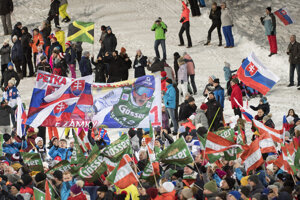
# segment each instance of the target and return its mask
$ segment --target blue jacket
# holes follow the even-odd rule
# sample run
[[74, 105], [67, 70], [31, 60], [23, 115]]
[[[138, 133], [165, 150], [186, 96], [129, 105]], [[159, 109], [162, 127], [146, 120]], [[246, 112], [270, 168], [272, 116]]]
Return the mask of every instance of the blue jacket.
[[60, 190], [61, 200], [67, 200], [70, 194], [70, 190], [71, 186], [72, 186], [76, 183], [75, 180], [71, 180], [73, 181], [64, 182], [62, 183], [61, 192]]
[[223, 69], [224, 71], [224, 76], [226, 81], [229, 81], [232, 75], [232, 73], [236, 72], [238, 70], [231, 70], [230, 67], [226, 66], [225, 65]]
[[172, 84], [170, 84], [167, 87], [167, 89], [166, 93], [163, 98], [164, 102], [166, 108], [170, 108], [175, 109], [176, 105], [176, 91]]
[[14, 44], [12, 48], [11, 57], [13, 62], [17, 62], [20, 61], [18, 62], [22, 61], [23, 57], [23, 49], [21, 45], [21, 41], [19, 40], [17, 40]]
[[216, 101], [218, 101], [221, 105], [223, 109], [224, 107], [224, 89], [219, 85], [215, 88], [214, 93], [215, 97]]
[[15, 142], [11, 144], [2, 143], [4, 144], [2, 144], [3, 152], [7, 154], [13, 154], [18, 153], [21, 148], [22, 147], [24, 149], [28, 148], [27, 147], [27, 142], [23, 141], [23, 146], [22, 146], [22, 142], [20, 143]]
[[91, 75], [92, 73], [92, 68], [91, 63], [88, 57], [83, 56], [79, 64], [79, 67], [81, 74], [82, 77], [85, 76]]
[[65, 56], [66, 64], [76, 64], [76, 53], [72, 47], [68, 47], [70, 48], [67, 48], [65, 52]]
[[56, 159], [54, 158], [58, 156], [63, 160], [68, 160], [72, 154], [72, 153], [69, 148], [61, 148], [53, 146], [52, 146], [49, 151], [49, 153], [48, 153], [51, 158], [54, 159]]
[[272, 30], [273, 31], [275, 36], [276, 32], [276, 21], [275, 17], [273, 13], [271, 13], [271, 14], [267, 16], [263, 19], [261, 21], [265, 29], [265, 35], [267, 36], [271, 35]]

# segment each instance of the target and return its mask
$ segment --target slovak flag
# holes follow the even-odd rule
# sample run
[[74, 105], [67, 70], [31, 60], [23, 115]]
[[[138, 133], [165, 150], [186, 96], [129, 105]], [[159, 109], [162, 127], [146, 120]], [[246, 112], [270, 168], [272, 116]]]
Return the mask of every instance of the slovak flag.
[[287, 9], [286, 8], [282, 8], [278, 10], [273, 13], [285, 24], [283, 25], [288, 25], [293, 23], [293, 21], [288, 13]]
[[243, 82], [246, 85], [256, 90], [257, 90], [264, 95], [266, 95], [279, 80], [280, 80], [279, 77], [272, 72], [261, 63], [253, 52], [244, 60], [244, 61], [238, 70], [237, 73], [239, 80]]
[[20, 138], [26, 134], [25, 127], [26, 129], [26, 125], [25, 125], [27, 117], [26, 113], [23, 106], [22, 101], [20, 97], [17, 97], [17, 108], [15, 113], [15, 117], [17, 122], [17, 134]]
[[247, 122], [252, 122], [253, 118], [253, 117], [250, 113], [250, 111], [246, 108], [242, 107], [236, 99], [235, 97], [234, 99], [235, 101], [238, 105], [243, 116]]

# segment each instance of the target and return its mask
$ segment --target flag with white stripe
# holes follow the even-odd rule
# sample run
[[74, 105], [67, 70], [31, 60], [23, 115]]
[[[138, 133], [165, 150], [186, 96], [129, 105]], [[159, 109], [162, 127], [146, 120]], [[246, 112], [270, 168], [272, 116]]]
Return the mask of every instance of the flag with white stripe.
[[275, 153], [277, 152], [276, 149], [274, 142], [272, 138], [269, 133], [266, 133], [259, 136], [259, 145], [261, 149], [261, 152], [264, 153]]
[[264, 134], [265, 133], [269, 133], [271, 136], [274, 142], [282, 143], [281, 142], [283, 141], [283, 130], [277, 130], [269, 127], [258, 121], [254, 119], [253, 120], [253, 126], [256, 128], [260, 135]]

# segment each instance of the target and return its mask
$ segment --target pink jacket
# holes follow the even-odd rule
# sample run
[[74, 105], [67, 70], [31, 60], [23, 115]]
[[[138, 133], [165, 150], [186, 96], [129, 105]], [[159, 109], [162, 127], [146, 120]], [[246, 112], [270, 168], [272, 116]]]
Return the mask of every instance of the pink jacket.
[[191, 57], [189, 56], [191, 55], [186, 54], [184, 57], [185, 61], [187, 65], [187, 75], [195, 75], [195, 68], [194, 63]]
[[184, 8], [181, 15], [180, 20], [184, 17], [186, 19], [181, 23], [184, 23], [188, 21], [189, 21], [189, 15], [190, 11], [188, 7], [187, 6], [183, 0], [182, 3], [182, 4]]

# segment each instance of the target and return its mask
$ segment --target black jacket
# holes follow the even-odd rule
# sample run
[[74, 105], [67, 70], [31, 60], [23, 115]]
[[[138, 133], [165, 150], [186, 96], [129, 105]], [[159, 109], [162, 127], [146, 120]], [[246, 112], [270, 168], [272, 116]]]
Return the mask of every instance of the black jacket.
[[211, 9], [209, 17], [212, 21], [212, 23], [218, 26], [221, 26], [221, 7], [217, 6], [217, 9], [214, 11]]
[[[129, 58], [127, 54], [123, 55], [119, 55], [122, 60], [123, 61], [121, 70], [124, 78], [125, 75], [125, 77], [127, 76], [128, 78], [128, 70], [131, 68], [132, 62]], [[127, 62], [126, 59], [126, 58], [128, 58]]]
[[1, 0], [0, 3], [0, 15], [5, 15], [10, 13], [13, 12], [13, 4], [12, 0]]
[[102, 43], [103, 44], [103, 48], [101, 48], [102, 54], [103, 55], [107, 52], [114, 52], [116, 48], [117, 44], [117, 39], [113, 33], [109, 34], [106, 34], [106, 35]]
[[14, 27], [14, 29], [13, 29], [11, 37], [13, 37], [15, 34], [18, 38], [18, 39], [22, 37], [22, 32], [20, 28], [18, 28], [17, 23]]
[[263, 110], [265, 115], [268, 115], [270, 111], [270, 107], [269, 103], [265, 103], [267, 104], [260, 104], [256, 107], [251, 105], [250, 107], [252, 110], [257, 111], [258, 109], [262, 109]]
[[22, 49], [21, 41], [19, 40], [17, 40], [14, 44], [12, 48], [11, 57], [13, 62], [17, 62], [20, 61], [18, 62], [22, 61], [23, 57], [23, 47]]
[[41, 32], [44, 42], [45, 47], [46, 46], [50, 46], [51, 44], [49, 37], [51, 33], [51, 26], [47, 26], [46, 28], [45, 26]]
[[152, 65], [147, 67], [147, 69], [153, 73], [156, 72], [160, 71], [164, 71], [164, 61], [159, 61], [159, 59], [157, 59]]
[[178, 79], [178, 71], [179, 69], [178, 60], [180, 57], [179, 53], [178, 55], [174, 56], [174, 69], [176, 77], [176, 82]]
[[67, 77], [68, 71], [68, 67], [64, 59], [62, 59], [56, 62], [54, 60], [53, 65], [53, 71], [56, 69], [60, 69], [61, 71], [61, 76], [63, 76]]
[[[222, 108], [219, 102], [218, 102], [214, 99], [209, 99], [207, 103], [206, 104], [208, 107], [206, 114], [208, 121], [208, 123], [210, 126], [215, 116], [215, 114], [216, 116], [215, 120], [212, 126], [211, 127], [211, 131], [217, 131], [220, 127], [224, 127], [223, 126], [222, 122], [223, 116], [222, 112], [223, 114]], [[217, 116], [216, 113], [219, 107], [220, 109]]]
[[187, 103], [188, 104], [184, 105], [179, 115], [179, 121], [181, 121], [185, 120], [191, 116], [192, 114], [196, 112], [197, 106], [195, 105], [192, 106]]
[[54, 44], [53, 42], [49, 48], [48, 53], [48, 60], [49, 60], [55, 47], [57, 47], [61, 50], [59, 51], [62, 52], [62, 46], [58, 43], [60, 42], [54, 42]]
[[110, 77], [118, 78], [117, 79], [122, 77], [123, 74], [122, 74], [121, 70], [120, 70], [123, 64], [123, 60], [118, 56], [115, 58], [111, 56], [106, 56], [108, 57], [104, 57], [104, 62], [109, 63], [109, 67], [108, 74]]
[[256, 194], [261, 194], [262, 191], [263, 193], [264, 187], [261, 183], [258, 184], [256, 184], [256, 185], [252, 187], [252, 191], [250, 193], [250, 197], [251, 197]]
[[71, 47], [70, 47], [68, 48], [67, 48], [65, 52], [65, 56], [66, 64], [76, 64], [76, 54], [75, 50]]
[[96, 62], [95, 63], [92, 56], [91, 61], [92, 63], [95, 67], [95, 82], [98, 83], [105, 83], [106, 81], [106, 71], [105, 69], [106, 67], [102, 59], [100, 62], [99, 60]]
[[32, 36], [29, 32], [28, 34], [28, 30], [27, 27], [23, 27], [24, 31], [25, 31], [22, 35], [21, 39], [21, 43], [23, 50], [23, 54], [31, 56], [32, 51], [30, 45], [31, 42], [32, 44]]
[[59, 0], [53, 0], [50, 5], [50, 9], [48, 15], [48, 16], [52, 16], [57, 15], [59, 14], [59, 10], [60, 2]]
[[10, 114], [13, 113], [13, 112], [10, 106], [6, 105], [4, 106], [0, 106], [0, 126], [9, 126], [10, 124]]
[[37, 69], [43, 71], [51, 73], [52, 71], [50, 64], [46, 62], [45, 63], [43, 62], [39, 62], [38, 66], [37, 64]]
[[1, 80], [1, 86], [3, 85], [5, 89], [7, 87], [8, 83], [8, 82], [11, 78], [15, 78], [16, 80], [16, 88], [19, 85], [20, 79], [16, 71], [12, 70], [6, 70], [4, 73], [4, 74]]
[[145, 75], [145, 68], [147, 65], [147, 57], [145, 56], [141, 56], [139, 59], [136, 55], [134, 62], [133, 67], [135, 70], [135, 78], [137, 78]]
[[82, 77], [85, 76], [91, 75], [92, 73], [92, 68], [91, 63], [88, 57], [83, 56], [80, 61], [79, 66], [79, 67], [81, 74]]
[[300, 42], [299, 44], [296, 40], [293, 45], [291, 42], [288, 47], [288, 51], [287, 53], [289, 56], [289, 62], [292, 64], [300, 64]]

